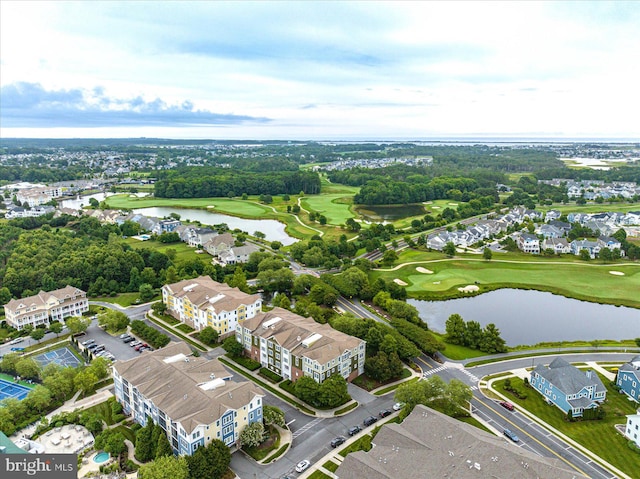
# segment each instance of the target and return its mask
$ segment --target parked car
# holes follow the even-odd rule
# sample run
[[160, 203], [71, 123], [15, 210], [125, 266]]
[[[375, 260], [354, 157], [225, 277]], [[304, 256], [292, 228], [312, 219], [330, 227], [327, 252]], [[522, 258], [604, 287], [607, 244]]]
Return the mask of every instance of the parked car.
[[387, 409], [380, 411], [379, 416], [381, 418], [383, 418], [388, 416], [393, 413], [392, 412], [392, 411], [388, 409]]
[[121, 338], [119, 339], [123, 339], [126, 338], [130, 336], [129, 333], [124, 333], [119, 336]]
[[377, 422], [378, 418], [374, 416], [368, 416], [363, 422], [363, 423], [365, 427], [369, 426]]
[[362, 430], [360, 426], [357, 425], [350, 428], [349, 427], [348, 434], [351, 436], [353, 436], [358, 433]]
[[88, 350], [92, 351], [98, 347], [98, 345], [94, 343], [90, 344], [87, 347]]
[[343, 444], [346, 440], [346, 438], [342, 436], [338, 436], [331, 441], [330, 444], [332, 448], [335, 448]]
[[23, 337], [19, 337], [14, 339], [9, 342], [10, 345], [17, 344], [25, 340], [24, 339]]
[[519, 442], [519, 439], [517, 435], [508, 429], [504, 429], [503, 434], [507, 437], [512, 441], [515, 442]]
[[142, 342], [137, 340], [134, 341], [129, 343], [130, 348], [131, 347], [135, 347], [141, 344], [142, 344]]
[[148, 346], [148, 344], [144, 343], [142, 343], [138, 345], [133, 348], [137, 351], [139, 351], [143, 348], [149, 347]]
[[309, 460], [303, 460], [297, 464], [295, 470], [300, 473], [301, 472], [305, 471], [310, 465], [311, 464]]
[[499, 404], [510, 411], [514, 411], [514, 405], [506, 401], [501, 401]]
[[128, 337], [124, 339], [123, 340], [124, 343], [129, 343], [135, 341], [135, 338], [131, 336]]
[[93, 353], [98, 353], [105, 350], [107, 348], [102, 344], [93, 349]]
[[405, 405], [406, 404], [402, 402], [398, 402], [393, 405], [393, 409], [394, 411], [398, 411], [402, 409]]

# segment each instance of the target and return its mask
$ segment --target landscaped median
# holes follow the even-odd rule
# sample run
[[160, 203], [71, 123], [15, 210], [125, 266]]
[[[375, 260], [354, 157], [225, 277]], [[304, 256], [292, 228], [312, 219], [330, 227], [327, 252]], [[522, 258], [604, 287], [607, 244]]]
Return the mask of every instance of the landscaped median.
[[[523, 380], [514, 375], [510, 377], [493, 378], [488, 381], [487, 387], [491, 393], [502, 399], [515, 404], [518, 410], [580, 451], [617, 476], [628, 478], [635, 477], [634, 471], [640, 470], [640, 456], [627, 448], [627, 439], [616, 431], [614, 425], [626, 422], [625, 414], [633, 414], [635, 410], [634, 405], [629, 402], [612, 387], [608, 379], [601, 377], [603, 383], [607, 389], [607, 399], [604, 407], [607, 411], [606, 419], [568, 422], [565, 415], [556, 407], [548, 404], [542, 396], [533, 389], [526, 387]], [[513, 388], [527, 391], [525, 400], [503, 390], [506, 378], [510, 380]]]
[[175, 328], [167, 324], [162, 320], [158, 318], [150, 311], [146, 314], [149, 320], [174, 335], [179, 337], [188, 343], [201, 351], [205, 352], [208, 351], [208, 348], [202, 344], [188, 337]]

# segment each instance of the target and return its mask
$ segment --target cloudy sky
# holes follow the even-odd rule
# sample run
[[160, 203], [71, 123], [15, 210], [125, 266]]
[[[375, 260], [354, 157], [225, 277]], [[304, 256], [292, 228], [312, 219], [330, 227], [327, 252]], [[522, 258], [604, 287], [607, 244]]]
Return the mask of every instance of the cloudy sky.
[[434, 139], [447, 137], [640, 138], [640, 2], [406, 2], [133, 2], [0, 1], [0, 136], [5, 137], [139, 137], [241, 139]]

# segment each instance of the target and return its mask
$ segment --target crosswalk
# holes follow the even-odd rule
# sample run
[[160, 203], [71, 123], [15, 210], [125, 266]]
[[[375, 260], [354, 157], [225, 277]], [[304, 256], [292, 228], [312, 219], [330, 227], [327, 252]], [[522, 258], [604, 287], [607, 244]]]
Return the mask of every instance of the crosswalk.
[[428, 376], [433, 374], [444, 370], [448, 368], [445, 366], [441, 366], [436, 368], [435, 368], [427, 370], [428, 371], [423, 372], [423, 377], [428, 377]]
[[[479, 382], [479, 378], [465, 369], [463, 368], [452, 368], [452, 370], [458, 370], [467, 376], [471, 381], [474, 384], [470, 386], [470, 390], [478, 390], [477, 382]], [[430, 369], [423, 372], [423, 378], [426, 378], [431, 375], [437, 373], [446, 369], [451, 369], [446, 366], [447, 365], [443, 365], [436, 368]]]
[[325, 418], [317, 418], [312, 421], [308, 423], [301, 428], [296, 431], [292, 434], [292, 438], [294, 439], [298, 437], [303, 434], [310, 429], [311, 429], [321, 422]]

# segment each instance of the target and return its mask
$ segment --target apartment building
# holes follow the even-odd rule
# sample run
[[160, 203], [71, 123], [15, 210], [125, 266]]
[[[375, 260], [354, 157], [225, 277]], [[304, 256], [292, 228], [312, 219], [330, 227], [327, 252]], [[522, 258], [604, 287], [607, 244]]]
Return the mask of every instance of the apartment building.
[[365, 341], [338, 331], [325, 324], [320, 324], [309, 318], [305, 318], [282, 308], [275, 308], [267, 313], [261, 313], [239, 322], [236, 331], [236, 339], [245, 347], [245, 354], [280, 376], [295, 381], [303, 376], [308, 376], [320, 383], [333, 374], [341, 374], [348, 382], [364, 372], [365, 352]]
[[39, 206], [50, 201], [55, 198], [59, 198], [62, 194], [62, 189], [59, 187], [50, 187], [42, 187], [23, 189], [16, 193], [16, 199], [22, 204], [26, 203], [31, 207]]
[[84, 291], [68, 285], [64, 288], [48, 292], [41, 291], [36, 295], [20, 299], [13, 299], [4, 306], [6, 320], [9, 325], [17, 329], [21, 330], [28, 325], [35, 327], [41, 325], [47, 326], [53, 321], [63, 322], [66, 317], [79, 316], [89, 310], [88, 300]]
[[115, 362], [112, 371], [116, 399], [122, 404], [124, 412], [131, 415], [135, 421], [144, 426], [150, 418], [162, 427], [175, 453], [182, 455], [190, 455], [200, 447], [205, 446], [215, 439], [219, 439], [229, 446], [236, 445], [240, 434], [247, 425], [262, 420], [262, 412], [264, 392], [249, 381], [230, 381], [231, 375], [217, 359], [209, 360], [203, 357], [193, 357], [190, 348], [184, 342], [173, 342], [160, 350], [146, 352], [132, 360]]
[[197, 330], [210, 326], [222, 336], [233, 333], [236, 329], [238, 322], [253, 317], [261, 310], [262, 300], [260, 295], [249, 295], [236, 288], [232, 288], [225, 284], [218, 283], [207, 276], [202, 276], [197, 278], [185, 280], [162, 287], [163, 301], [167, 308], [168, 313]]

